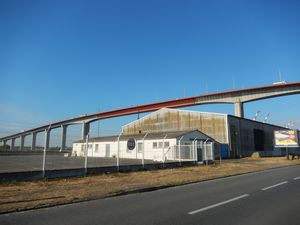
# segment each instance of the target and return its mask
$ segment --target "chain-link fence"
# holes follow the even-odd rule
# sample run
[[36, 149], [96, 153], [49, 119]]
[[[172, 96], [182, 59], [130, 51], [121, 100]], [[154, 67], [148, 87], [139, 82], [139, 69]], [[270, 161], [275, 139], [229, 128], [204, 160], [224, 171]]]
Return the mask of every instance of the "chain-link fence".
[[213, 161], [215, 157], [213, 142], [208, 143], [197, 141], [186, 142], [182, 144], [176, 139], [163, 139], [150, 140], [143, 138], [129, 140], [125, 138], [119, 137], [106, 142], [92, 142], [88, 139], [73, 145], [73, 150], [64, 151], [60, 151], [54, 148], [46, 149], [19, 151], [4, 150], [0, 152], [0, 174], [8, 173], [42, 171], [43, 176], [47, 176], [47, 171], [58, 173], [61, 171], [81, 170], [86, 172], [92, 169], [100, 169], [100, 171], [111, 171], [134, 170], [137, 168], [146, 168], [157, 167], [161, 168], [173, 164], [180, 165], [184, 163], [197, 163]]

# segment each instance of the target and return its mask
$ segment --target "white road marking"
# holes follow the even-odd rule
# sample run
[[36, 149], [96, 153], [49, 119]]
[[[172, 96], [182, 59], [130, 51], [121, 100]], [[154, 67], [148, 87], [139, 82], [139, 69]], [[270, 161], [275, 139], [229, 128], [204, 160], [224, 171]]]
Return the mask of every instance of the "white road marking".
[[264, 191], [278, 186], [283, 185], [289, 182], [287, 181], [285, 181], [280, 183], [267, 187], [263, 188], [260, 190]]
[[292, 179], [296, 180], [300, 179], [300, 177], [296, 177]]
[[197, 213], [211, 209], [225, 204], [241, 199], [249, 196], [249, 194], [245, 194], [225, 201], [215, 204], [209, 206], [196, 210], [189, 212], [188, 214], [192, 215]]

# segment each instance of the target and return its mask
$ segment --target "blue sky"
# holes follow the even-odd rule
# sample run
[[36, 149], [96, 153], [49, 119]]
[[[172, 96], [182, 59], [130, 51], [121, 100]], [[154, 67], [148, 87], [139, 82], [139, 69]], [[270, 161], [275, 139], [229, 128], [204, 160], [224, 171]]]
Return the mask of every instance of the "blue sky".
[[[244, 0], [170, 1], [157, 0], [151, 1], [100, 1], [70, 1], [26, 1], [0, 0], [0, 75], [1, 79], [0, 106], [0, 136], [52, 122], [80, 115], [135, 105], [218, 91], [267, 85], [279, 80], [279, 69], [283, 79], [289, 82], [300, 81], [300, 1], [283, 0], [279, 1]], [[261, 110], [260, 121], [266, 113], [270, 113], [269, 122], [284, 125], [290, 120], [295, 122], [295, 127], [300, 128], [300, 99], [298, 95], [253, 102], [245, 105], [246, 117], [251, 119], [257, 110]], [[100, 122], [100, 134], [116, 133], [121, 125], [137, 117], [129, 117]], [[193, 106], [193, 110], [233, 113], [233, 106], [228, 105]], [[95, 122], [92, 132], [99, 132]]]

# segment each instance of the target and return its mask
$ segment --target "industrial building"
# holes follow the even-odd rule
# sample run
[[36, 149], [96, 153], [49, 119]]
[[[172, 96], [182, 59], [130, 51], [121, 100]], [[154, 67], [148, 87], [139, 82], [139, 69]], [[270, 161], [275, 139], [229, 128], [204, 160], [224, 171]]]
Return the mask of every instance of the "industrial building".
[[[264, 156], [278, 155], [282, 154], [282, 149], [274, 148], [274, 131], [287, 129], [283, 127], [226, 114], [164, 108], [149, 114], [122, 127], [122, 131], [121, 140], [119, 136], [107, 137], [100, 137], [89, 139], [88, 147], [88, 156], [108, 157], [115, 157], [117, 153], [117, 148], [129, 150], [126, 146], [129, 139], [136, 139], [136, 145], [133, 151], [121, 151], [124, 158], [141, 158], [141, 146], [145, 146], [144, 153], [144, 158], [154, 160], [167, 160], [175, 157], [169, 155], [164, 155], [166, 151], [179, 145], [193, 145], [193, 140], [203, 144], [205, 140], [213, 144], [213, 149], [221, 154], [222, 158], [229, 158], [249, 156], [254, 152], [259, 152]], [[85, 147], [84, 139], [73, 143], [73, 155], [83, 155]], [[186, 138], [181, 140], [182, 136]], [[157, 149], [161, 149], [160, 153]]]
[[157, 132], [185, 131], [190, 130], [198, 130], [212, 138], [221, 145], [222, 158], [231, 157], [239, 157], [248, 156], [257, 151], [263, 153], [263, 155], [272, 155], [281, 154], [281, 149], [274, 149], [274, 130], [281, 130], [287, 128], [260, 122], [226, 114], [205, 112], [182, 110], [163, 108], [144, 117], [122, 127], [123, 135], [141, 134]]
[[[206, 160], [213, 160], [214, 155], [213, 151], [217, 143], [210, 137], [202, 133], [198, 130], [192, 131], [180, 131], [174, 132], [170, 131], [166, 132], [148, 132], [144, 134], [137, 134], [114, 136], [101, 137], [91, 138], [87, 140], [74, 141], [72, 155], [75, 156], [85, 156], [86, 148], [88, 146], [87, 157], [110, 157], [115, 158], [138, 159], [150, 160], [163, 162], [168, 161], [202, 161], [204, 156]], [[205, 143], [205, 149], [203, 147]]]

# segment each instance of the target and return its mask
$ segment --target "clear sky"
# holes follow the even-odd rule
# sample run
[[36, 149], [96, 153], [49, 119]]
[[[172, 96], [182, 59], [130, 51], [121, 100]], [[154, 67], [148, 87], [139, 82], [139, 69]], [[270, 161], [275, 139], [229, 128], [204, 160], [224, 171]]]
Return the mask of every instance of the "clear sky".
[[[272, 0], [209, 0], [205, 1], [173, 0], [135, 1], [97, 0], [64, 0], [28, 1], [0, 0], [0, 76], [1, 80], [0, 97], [0, 136], [4, 136], [18, 131], [77, 116], [124, 107], [231, 89], [268, 85], [279, 80], [279, 70], [283, 79], [289, 82], [300, 81], [300, 1], [284, 0], [280, 1]], [[300, 129], [300, 95], [296, 95], [254, 102], [245, 105], [245, 116], [251, 119], [258, 109], [262, 112], [258, 119], [262, 120], [265, 114], [270, 113], [269, 123], [284, 125], [290, 120], [295, 122], [295, 127]], [[133, 116], [109, 121], [100, 121], [100, 134], [116, 133], [121, 125], [137, 118]], [[210, 105], [189, 108], [195, 110], [218, 112], [233, 114], [233, 105]], [[95, 135], [98, 131], [98, 124], [91, 128]]]

